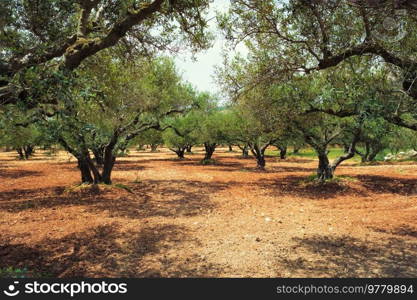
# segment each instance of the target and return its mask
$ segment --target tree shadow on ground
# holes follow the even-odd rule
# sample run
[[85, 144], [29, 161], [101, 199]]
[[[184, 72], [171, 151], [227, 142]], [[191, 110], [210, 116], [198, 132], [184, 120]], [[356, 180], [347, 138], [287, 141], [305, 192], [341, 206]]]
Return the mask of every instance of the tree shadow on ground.
[[289, 195], [312, 199], [327, 199], [339, 196], [357, 196], [366, 197], [370, 194], [377, 194], [386, 193], [395, 195], [408, 196], [417, 195], [417, 181], [414, 179], [409, 179], [371, 175], [357, 175], [345, 179], [339, 175], [340, 180], [332, 181], [321, 183], [308, 180], [308, 176], [287, 176], [283, 178], [273, 179], [263, 179], [257, 182], [256, 185], [276, 196]]
[[17, 163], [22, 162], [22, 163], [27, 162], [33, 162], [46, 161], [53, 160], [57, 157], [51, 156], [49, 156], [41, 154], [36, 154], [28, 159], [20, 159], [20, 158], [17, 154], [15, 155], [8, 155], [4, 157], [4, 156], [0, 158], [0, 162], [4, 161], [5, 162], [13, 162]]
[[282, 159], [281, 158], [279, 154], [274, 155], [266, 154], [265, 157], [267, 158], [274, 159], [277, 161], [281, 162], [285, 162], [306, 163], [310, 163], [316, 161], [318, 162], [318, 160], [306, 158], [301, 156], [297, 156], [287, 155], [286, 158]]
[[50, 164], [52, 164], [61, 170], [63, 169], [67, 169], [79, 172], [79, 170], [77, 166], [77, 162], [73, 160], [70, 161], [66, 160], [64, 161], [55, 161]]
[[166, 154], [163, 152], [141, 152], [138, 154], [129, 154], [126, 156], [124, 157], [129, 158], [145, 158], [143, 159], [150, 158], [155, 158], [155, 154], [156, 155]]
[[134, 194], [130, 197], [126, 197], [122, 199], [116, 199], [112, 198], [101, 202], [97, 202], [88, 209], [95, 211], [106, 211], [111, 217], [126, 217], [134, 219], [159, 216], [166, 217], [190, 216], [202, 215], [210, 212], [215, 208], [215, 204], [210, 200], [211, 195], [221, 191], [230, 187], [230, 183], [171, 180], [146, 180], [146, 181], [129, 185]]
[[0, 178], [3, 179], [7, 178], [8, 179], [17, 179], [22, 177], [35, 176], [39, 176], [43, 175], [43, 172], [36, 171], [30, 170], [7, 169], [2, 168], [4, 169], [0, 169]]
[[116, 171], [142, 171], [146, 169], [148, 168], [142, 165], [144, 164], [140, 164], [136, 161], [117, 161], [115, 165], [113, 170]]
[[[248, 166], [241, 163], [216, 161], [216, 163], [209, 165], [217, 171], [230, 172], [244, 172], [263, 173], [267, 174], [268, 173], [281, 173], [286, 172], [290, 173], [303, 172], [308, 172], [310, 173], [315, 171], [315, 167], [310, 167], [290, 166], [276, 165], [272, 166], [267, 163], [266, 169], [262, 170], [256, 167], [256, 160], [252, 158], [248, 160], [253, 162], [253, 166]], [[201, 165], [199, 161], [194, 164], [197, 165]]]
[[291, 173], [300, 172], [307, 172], [311, 173], [316, 171], [316, 168], [314, 167], [308, 167], [290, 166], [284, 166], [278, 165], [270, 168], [272, 171], [277, 172], [287, 172]]
[[[147, 160], [141, 161], [137, 161], [121, 160], [116, 162], [113, 170], [118, 171], [140, 171], [145, 169], [148, 167], [143, 166], [144, 162], [148, 161]], [[64, 162], [54, 162], [53, 164], [57, 166], [61, 169], [71, 170], [75, 172], [79, 172], [79, 170], [77, 166], [77, 163], [73, 161], [71, 162], [66, 161]]]
[[312, 259], [296, 258], [279, 258], [277, 264], [291, 272], [293, 277], [302, 274], [311, 277], [327, 275], [325, 277], [417, 277], [417, 244], [405, 241], [402, 239], [390, 238], [377, 243], [361, 240], [348, 236], [332, 236], [318, 235], [306, 238], [295, 238], [294, 240], [297, 244], [294, 249], [303, 252], [304, 257], [306, 251]]
[[[140, 159], [133, 161], [142, 165], [145, 164], [152, 166], [153, 163], [169, 162], [173, 163], [177, 162], [184, 163], [194, 159], [194, 158], [185, 157], [185, 159], [179, 159], [177, 156], [173, 155], [167, 158], [147, 158], [142, 160]], [[117, 165], [118, 161], [116, 161], [116, 163]]]
[[279, 160], [283, 162], [296, 163], [310, 163], [315, 161], [318, 162], [318, 160], [305, 158], [294, 156], [290, 156], [286, 158], [283, 160]]
[[199, 241], [191, 238], [185, 227], [174, 225], [160, 225], [144, 227], [136, 231], [132, 230], [124, 231], [116, 224], [102, 225], [83, 232], [74, 233], [59, 239], [45, 239], [33, 246], [22, 244], [0, 244], [0, 267], [25, 268], [43, 276], [60, 277], [213, 277], [221, 273], [221, 267], [213, 265], [196, 255], [187, 258], [173, 256], [169, 251], [173, 248], [180, 247], [185, 242], [193, 244]]
[[183, 161], [176, 161], [177, 166], [197, 166], [202, 167], [208, 169], [215, 169], [216, 171], [220, 171], [224, 170], [228, 171], [233, 170], [239, 170], [243, 168], [244, 164], [237, 162], [224, 161], [214, 158], [213, 163], [209, 164], [206, 165], [201, 162], [202, 158], [198, 159], [190, 159]]
[[5, 210], [11, 212], [18, 212], [26, 210], [34, 210], [46, 208], [58, 208], [67, 206], [80, 205], [87, 206], [87, 211], [98, 212], [105, 212], [111, 216], [137, 219], [155, 216], [171, 217], [182, 216], [193, 216], [207, 213], [214, 209], [215, 205], [210, 199], [211, 195], [228, 188], [232, 183], [173, 180], [149, 180], [142, 182], [129, 184], [129, 192], [123, 189], [114, 187], [108, 188], [104, 186], [93, 186], [73, 191], [66, 191], [67, 187], [61, 187], [38, 189], [17, 189], [0, 193], [0, 210]]
[[86, 189], [79, 192], [67, 193], [65, 191], [67, 187], [63, 186], [48, 188], [20, 189], [15, 189], [7, 191], [2, 191], [0, 194], [0, 210], [5, 210], [11, 212], [17, 212], [30, 209], [34, 210], [44, 208], [54, 208], [75, 205], [83, 205], [92, 204], [100, 200], [100, 196], [102, 197], [111, 192], [108, 190], [103, 190], [99, 192], [94, 189]]
[[372, 229], [377, 232], [380, 232], [395, 235], [403, 237], [408, 237], [417, 238], [417, 229], [412, 227], [408, 225], [404, 225], [394, 228], [390, 229], [380, 228], [373, 227]]
[[402, 195], [417, 195], [417, 181], [415, 178], [409, 179], [382, 176], [372, 175], [358, 175], [353, 177], [358, 179], [365, 188], [373, 193], [386, 193]]
[[330, 199], [342, 195], [346, 196], [353, 195], [367, 196], [367, 193], [352, 186], [344, 182], [327, 182], [323, 183], [306, 181], [307, 176], [287, 176], [283, 178], [273, 179], [262, 179], [255, 183], [255, 185], [266, 191], [269, 194], [276, 196], [290, 195], [296, 197], [311, 199]]

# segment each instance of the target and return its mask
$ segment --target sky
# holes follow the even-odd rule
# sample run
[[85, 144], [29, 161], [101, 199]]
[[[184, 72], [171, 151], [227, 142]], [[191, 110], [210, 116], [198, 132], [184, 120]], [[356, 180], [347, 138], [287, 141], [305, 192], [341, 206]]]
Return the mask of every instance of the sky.
[[[183, 78], [193, 84], [199, 91], [207, 91], [211, 93], [219, 93], [219, 87], [217, 86], [213, 77], [216, 65], [221, 65], [223, 61], [222, 56], [222, 50], [224, 41], [220, 33], [217, 32], [213, 47], [205, 51], [202, 51], [195, 55], [196, 60], [193, 61], [189, 52], [175, 58], [176, 64], [178, 68], [183, 74]], [[217, 11], [226, 11], [230, 2], [226, 0], [215, 0], [211, 5], [209, 14], [210, 22], [209, 21], [210, 30], [214, 32], [217, 28], [215, 16]]]

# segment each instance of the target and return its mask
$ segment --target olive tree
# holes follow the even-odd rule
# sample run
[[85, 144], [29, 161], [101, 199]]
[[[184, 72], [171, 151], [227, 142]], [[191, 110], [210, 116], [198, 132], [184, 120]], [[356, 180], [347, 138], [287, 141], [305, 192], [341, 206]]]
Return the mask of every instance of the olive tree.
[[231, 120], [229, 111], [223, 107], [212, 107], [205, 111], [200, 111], [200, 121], [198, 125], [197, 132], [198, 139], [200, 143], [204, 145], [205, 154], [202, 163], [208, 164], [212, 162], [212, 156], [218, 146], [220, 145], [229, 143], [231, 139], [230, 132], [230, 125]]
[[163, 133], [163, 137], [164, 143], [168, 146], [170, 150], [177, 154], [179, 159], [184, 159], [185, 152], [198, 142], [197, 132], [197, 128], [200, 120], [200, 116], [198, 112], [193, 111], [183, 116], [180, 116], [176, 118], [169, 121], [170, 128]]
[[[209, 45], [210, 36], [206, 34], [206, 11], [209, 4], [209, 0], [113, 0], [40, 0], [36, 1], [18, 0], [1, 0], [0, 8], [0, 104], [15, 103], [20, 100], [30, 107], [46, 101], [46, 99], [37, 97], [39, 90], [27, 80], [28, 72], [39, 84], [60, 85], [62, 81], [56, 80], [55, 72], [68, 76], [81, 65], [84, 60], [104, 50], [117, 45], [114, 51], [126, 56], [137, 55], [147, 55], [164, 50], [176, 52], [181, 47], [188, 46], [193, 50], [205, 48]], [[52, 103], [57, 100], [52, 97]]]
[[349, 64], [358, 60], [368, 62], [372, 69], [387, 68], [391, 73], [386, 85], [380, 87], [380, 95], [390, 95], [393, 103], [401, 108], [383, 116], [387, 121], [417, 131], [417, 120], [415, 112], [417, 92], [416, 32], [417, 28], [415, 15], [417, 8], [413, 1], [356, 1], [352, 0], [330, 1], [314, 1], [294, 0], [286, 1], [232, 0], [229, 12], [218, 16], [219, 24], [228, 40], [235, 44], [244, 41], [248, 46], [251, 61], [256, 64], [255, 72], [247, 72], [242, 85], [242, 80], [230, 86], [237, 91], [256, 85], [260, 82], [280, 82], [295, 74], [306, 74], [331, 70], [343, 64]]
[[[173, 62], [165, 58], [150, 60], [139, 60], [134, 63], [113, 57], [104, 55], [99, 57], [89, 59], [78, 71], [79, 77], [71, 92], [69, 101], [63, 101], [54, 118], [45, 122], [48, 127], [54, 132], [57, 140], [65, 149], [76, 157], [80, 168], [82, 181], [88, 183], [101, 183], [110, 184], [112, 171], [117, 157], [127, 146], [137, 136], [150, 129], [164, 130], [164, 118], [173, 114], [183, 113], [192, 103], [192, 91], [190, 86], [183, 83], [175, 68]], [[94, 156], [102, 158], [102, 165], [94, 163], [90, 156], [90, 149], [99, 152]]]

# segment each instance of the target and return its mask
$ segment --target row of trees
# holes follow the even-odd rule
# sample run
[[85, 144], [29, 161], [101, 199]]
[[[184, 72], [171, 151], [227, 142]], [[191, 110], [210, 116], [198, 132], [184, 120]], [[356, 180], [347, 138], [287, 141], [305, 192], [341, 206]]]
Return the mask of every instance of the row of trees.
[[[282, 132], [285, 137], [299, 137], [316, 151], [319, 161], [317, 176], [321, 181], [332, 178], [335, 170], [341, 163], [357, 154], [365, 161], [373, 160], [394, 139], [397, 144], [408, 143], [407, 147], [413, 147], [417, 128], [417, 63], [415, 59], [416, 47], [416, 6], [409, 1], [305, 1], [301, 0], [279, 1], [260, 1], [238, 0], [232, 1], [229, 11], [218, 18], [220, 27], [232, 46], [244, 42], [249, 52], [247, 56], [226, 57], [226, 64], [218, 70], [219, 81], [238, 107], [251, 105], [255, 108], [247, 110], [253, 112], [264, 127], [264, 134], [271, 134], [270, 126], [276, 126], [274, 132]], [[328, 146], [335, 143], [344, 145], [345, 153], [330, 164], [328, 157]]]
[[[111, 183], [111, 173], [117, 156], [122, 155], [129, 146], [149, 144], [155, 151], [158, 145], [166, 145], [181, 158], [195, 145], [204, 145], [205, 151], [204, 163], [210, 163], [216, 147], [221, 144], [235, 145], [242, 149], [242, 154], [247, 157], [250, 151], [256, 159], [258, 168], [265, 169], [265, 151], [270, 146], [276, 146], [280, 151], [281, 158], [285, 158], [288, 145], [298, 148], [306, 144], [315, 150], [319, 159], [318, 178], [324, 180], [331, 178], [338, 165], [357, 154], [364, 162], [374, 160], [378, 153], [387, 148], [394, 149], [415, 148], [416, 135], [412, 131], [393, 125], [382, 117], [380, 110], [385, 109], [392, 99], [379, 97], [378, 89], [387, 84], [387, 74], [384, 69], [379, 73], [369, 68], [354, 72], [355, 68], [345, 66], [329, 71], [299, 76], [283, 83], [265, 84], [261, 83], [239, 95], [233, 103], [220, 107], [209, 94], [195, 92], [188, 84], [183, 83], [172, 62], [166, 58], [131, 62], [103, 53], [86, 61], [70, 81], [61, 105], [41, 113], [37, 110], [23, 111], [16, 108], [3, 115], [4, 131], [2, 143], [15, 148], [26, 159], [35, 145], [57, 143], [77, 158], [83, 183]], [[328, 149], [331, 144], [343, 145], [346, 153], [330, 164], [328, 157]]]
[[[172, 61], [166, 58], [127, 61], [104, 52], [96, 57], [86, 60], [73, 77], [66, 76], [67, 87], [61, 96], [59, 105], [48, 107], [42, 112], [35, 110], [24, 113], [18, 110], [17, 112], [26, 116], [19, 125], [14, 122], [14, 128], [22, 134], [35, 128], [48, 136], [53, 142], [57, 143], [76, 158], [80, 169], [82, 182], [111, 184], [111, 174], [117, 157], [123, 154], [131, 144], [138, 144], [146, 139], [146, 135], [153, 137], [155, 132], [163, 131], [170, 127], [170, 119], [177, 114], [183, 114], [194, 109], [201, 100], [209, 96], [199, 94], [188, 84], [183, 82]], [[11, 120], [16, 121], [17, 115], [8, 116]], [[15, 137], [14, 132], [10, 132], [10, 137]]]
[[[284, 158], [288, 146], [308, 145], [316, 151], [319, 162], [317, 174], [319, 180], [331, 179], [338, 165], [357, 154], [365, 161], [373, 160], [379, 152], [393, 144], [403, 147], [415, 147], [415, 132], [417, 128], [417, 63], [415, 59], [416, 31], [415, 7], [407, 1], [370, 1], [241, 0], [231, 1], [229, 11], [218, 16], [219, 26], [232, 47], [244, 41], [249, 54], [245, 56], [225, 57], [225, 64], [218, 69], [217, 79], [232, 102], [220, 109], [211, 95], [198, 92], [182, 80], [172, 61], [160, 55], [186, 47], [195, 51], [207, 48], [212, 40], [207, 30], [206, 12], [210, 1], [194, 0], [113, 1], [99, 0], [39, 1], [7, 0], [1, 2], [0, 59], [0, 100], [2, 140], [24, 156], [30, 156], [35, 143], [58, 143], [76, 158], [83, 182], [110, 184], [112, 171], [117, 157], [125, 153], [129, 146], [142, 144], [149, 139], [154, 148], [161, 143], [167, 144], [181, 159], [194, 144], [203, 144], [205, 149], [204, 163], [209, 163], [218, 144], [238, 144], [245, 156], [252, 153], [261, 169], [265, 167], [265, 151], [270, 146], [276, 146]], [[332, 162], [327, 158], [330, 144], [344, 145], [345, 153]], [[388, 20], [399, 26], [382, 27]]]
[[[16, 135], [6, 127], [12, 123], [18, 133], [31, 132], [37, 128], [54, 143], [58, 143], [77, 159], [83, 183], [111, 183], [111, 173], [117, 157], [126, 150], [130, 143], [150, 129], [162, 131], [170, 125], [164, 122], [171, 116], [191, 110], [200, 96], [191, 86], [183, 82], [171, 60], [159, 57], [160, 53], [176, 53], [186, 47], [194, 51], [207, 48], [212, 37], [206, 31], [206, 18], [209, 1], [193, 0], [180, 1], [168, 0], [69, 0], [65, 1], [47, 0], [34, 1], [18, 0], [5, 0], [0, 2], [0, 106], [3, 132], [14, 139]], [[21, 138], [28, 145], [28, 138]]]

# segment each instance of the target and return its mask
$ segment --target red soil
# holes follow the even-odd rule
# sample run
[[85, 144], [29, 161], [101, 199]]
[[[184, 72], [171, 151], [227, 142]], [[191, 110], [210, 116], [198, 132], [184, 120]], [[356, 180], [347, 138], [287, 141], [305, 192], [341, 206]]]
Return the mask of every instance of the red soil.
[[344, 165], [337, 170], [337, 175], [347, 175], [345, 179], [322, 185], [306, 182], [305, 178], [314, 172], [317, 161], [292, 158], [284, 161], [274, 158], [267, 159], [267, 172], [256, 171], [254, 159], [240, 159], [238, 153], [230, 153], [220, 150], [215, 153], [216, 165], [206, 166], [197, 163], [202, 157], [201, 152], [190, 156], [184, 161], [174, 160], [175, 155], [164, 150], [159, 153], [132, 152], [129, 157], [119, 159], [114, 172], [114, 182], [126, 185], [131, 191], [115, 187], [100, 187], [76, 188], [79, 176], [74, 160], [63, 154], [50, 158], [40, 154], [30, 161], [17, 161], [12, 153], [0, 153], [0, 268], [6, 267], [25, 268], [43, 276], [124, 277], [417, 277], [417, 165], [409, 163], [372, 166]]

